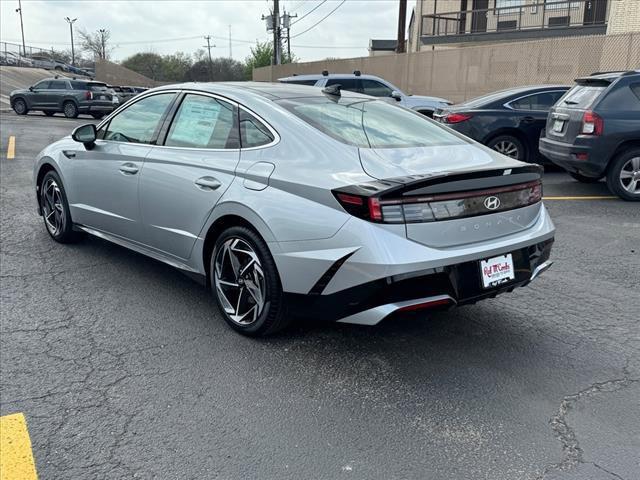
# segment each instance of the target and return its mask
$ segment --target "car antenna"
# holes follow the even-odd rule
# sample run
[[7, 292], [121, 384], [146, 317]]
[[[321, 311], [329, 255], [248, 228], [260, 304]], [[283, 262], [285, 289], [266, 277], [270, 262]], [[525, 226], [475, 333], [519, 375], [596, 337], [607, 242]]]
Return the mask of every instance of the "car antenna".
[[329, 86], [325, 87], [322, 89], [322, 93], [323, 93], [330, 96], [329, 98], [333, 101], [337, 102], [339, 97], [341, 97], [341, 88], [342, 88], [340, 84], [336, 84]]

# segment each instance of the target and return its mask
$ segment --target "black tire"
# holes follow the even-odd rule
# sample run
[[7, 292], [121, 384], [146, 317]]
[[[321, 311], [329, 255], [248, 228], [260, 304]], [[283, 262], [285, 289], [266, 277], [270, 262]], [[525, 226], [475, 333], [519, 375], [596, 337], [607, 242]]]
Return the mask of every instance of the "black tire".
[[573, 172], [568, 172], [571, 177], [578, 181], [582, 183], [596, 183], [600, 181], [602, 177], [589, 177]]
[[76, 104], [72, 101], [66, 101], [63, 105], [63, 112], [66, 118], [77, 118], [79, 113]]
[[[610, 191], [626, 201], [640, 201], [640, 148], [632, 148], [622, 152], [614, 158], [609, 166], [606, 177], [607, 185]], [[635, 184], [634, 192], [627, 190]]]
[[49, 117], [54, 116], [56, 112], [52, 111], [48, 111], [47, 110], [43, 111], [44, 114]]
[[59, 66], [55, 66], [54, 69], [54, 70], [58, 71], [62, 71], [63, 69], [63, 68]]
[[91, 115], [94, 119], [99, 120], [103, 118], [104, 116], [104, 114], [102, 113], [91, 113]]
[[17, 98], [13, 103], [13, 108], [14, 112], [18, 115], [25, 115], [29, 112], [26, 102], [21, 98]]
[[511, 158], [522, 161], [527, 161], [528, 153], [524, 145], [517, 137], [510, 135], [500, 135], [493, 138], [487, 143], [488, 147]]
[[[64, 187], [60, 178], [56, 172], [52, 170], [45, 174], [39, 186], [39, 199], [41, 211], [47, 232], [56, 242], [63, 243], [71, 243], [76, 241], [82, 236], [73, 230], [73, 224]], [[59, 204], [59, 208], [55, 208], [56, 212], [53, 213], [52, 200], [54, 204]], [[56, 229], [52, 228], [52, 223], [56, 223], [60, 220]]]
[[[275, 263], [264, 240], [255, 232], [247, 227], [239, 226], [233, 226], [223, 231], [216, 241], [210, 260], [210, 279], [212, 291], [222, 315], [226, 322], [235, 330], [244, 335], [256, 337], [272, 334], [286, 327], [290, 322], [283, 296], [282, 288]], [[242, 324], [231, 318], [230, 314], [225, 309], [225, 301], [231, 309], [235, 310], [233, 303], [240, 305], [239, 299], [242, 294], [242, 289], [249, 293], [248, 281], [252, 278], [250, 274], [246, 273], [247, 284], [236, 274], [236, 287], [219, 286], [216, 277], [216, 261], [222, 259], [223, 265], [220, 271], [224, 271], [225, 248], [237, 241], [243, 242], [243, 250], [248, 246], [256, 254], [264, 283], [262, 295], [264, 305], [255, 318], [249, 323]], [[232, 289], [236, 288], [241, 291], [236, 298], [226, 298], [230, 294], [228, 289], [225, 293], [220, 293], [219, 289], [228, 288]], [[255, 298], [245, 293], [246, 305], [256, 304]], [[235, 261], [239, 271], [243, 271], [251, 262], [244, 263]], [[228, 266], [234, 265], [231, 261]], [[235, 313], [240, 313], [238, 308]]]

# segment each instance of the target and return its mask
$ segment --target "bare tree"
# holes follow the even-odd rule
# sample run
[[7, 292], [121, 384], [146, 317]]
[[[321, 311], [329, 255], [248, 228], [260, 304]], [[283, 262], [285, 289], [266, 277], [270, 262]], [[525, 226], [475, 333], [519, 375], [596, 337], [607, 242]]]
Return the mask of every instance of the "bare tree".
[[113, 48], [109, 44], [110, 37], [111, 35], [109, 30], [104, 29], [100, 29], [94, 32], [89, 32], [82, 30], [78, 30], [78, 33], [81, 39], [81, 45], [84, 50], [92, 53], [95, 58], [107, 60]]

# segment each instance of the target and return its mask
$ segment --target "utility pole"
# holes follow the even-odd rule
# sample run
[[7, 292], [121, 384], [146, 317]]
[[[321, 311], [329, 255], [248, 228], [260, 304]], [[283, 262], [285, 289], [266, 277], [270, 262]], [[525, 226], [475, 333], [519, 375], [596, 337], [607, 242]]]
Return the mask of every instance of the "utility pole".
[[26, 56], [26, 49], [24, 36], [23, 19], [21, 4], [21, 0], [18, 0], [19, 6], [16, 10], [17, 13], [19, 13], [20, 19], [20, 23], [22, 39], [23, 55]]
[[399, 0], [399, 10], [398, 23], [397, 40], [396, 53], [403, 53], [407, 50], [405, 48], [406, 10], [407, 4], [406, 0]]
[[208, 52], [210, 78], [211, 81], [213, 77], [213, 67], [211, 53], [211, 48], [216, 46], [214, 45], [212, 46], [210, 42], [212, 36], [208, 35], [204, 37], [207, 42], [207, 45], [203, 48], [207, 48]]
[[101, 58], [102, 60], [106, 60], [106, 56], [105, 37], [107, 32], [106, 29], [99, 29], [101, 46]]
[[232, 56], [232, 48], [231, 31], [231, 25], [229, 25], [229, 57], [231, 60]]
[[65, 19], [69, 25], [70, 29], [71, 43], [72, 56], [71, 63], [74, 67], [75, 65], [75, 54], [74, 45], [73, 28], [73, 24], [77, 19], [78, 18], [70, 19], [69, 17], [65, 17]]
[[274, 65], [278, 65], [281, 64], [281, 46], [280, 37], [281, 33], [280, 28], [279, 1], [280, 0], [274, 0], [273, 14], [273, 44], [274, 42], [273, 48], [274, 54], [273, 61]]

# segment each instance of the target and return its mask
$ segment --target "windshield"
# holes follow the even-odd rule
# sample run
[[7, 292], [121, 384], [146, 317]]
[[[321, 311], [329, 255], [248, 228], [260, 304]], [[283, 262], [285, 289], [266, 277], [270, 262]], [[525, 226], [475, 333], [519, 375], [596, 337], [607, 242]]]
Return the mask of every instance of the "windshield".
[[457, 136], [419, 114], [382, 101], [366, 100], [359, 98], [340, 98], [337, 102], [327, 98], [312, 97], [283, 100], [278, 103], [309, 124], [326, 134], [344, 143], [364, 148], [398, 148], [465, 144], [466, 142]]

